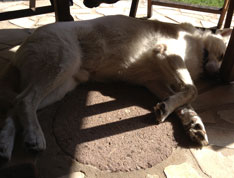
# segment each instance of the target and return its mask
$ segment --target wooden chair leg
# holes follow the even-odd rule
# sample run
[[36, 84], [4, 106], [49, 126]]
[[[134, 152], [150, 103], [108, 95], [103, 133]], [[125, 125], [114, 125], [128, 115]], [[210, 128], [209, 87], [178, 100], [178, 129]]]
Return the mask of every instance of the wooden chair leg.
[[225, 17], [226, 13], [227, 12], [230, 1], [231, 0], [225, 0], [222, 10], [221, 14], [220, 15], [219, 21], [217, 27], [219, 30], [221, 28]]
[[137, 7], [138, 9], [139, 0], [132, 0], [132, 2], [129, 16], [132, 17], [136, 17]]
[[55, 11], [56, 21], [72, 21], [74, 20], [70, 13], [70, 7], [69, 0], [53, 0], [54, 9]]
[[152, 16], [152, 0], [148, 0], [147, 7], [147, 18], [151, 18]]
[[30, 0], [29, 6], [31, 10], [32, 9], [34, 12], [36, 9], [36, 0]]
[[227, 14], [225, 23], [224, 28], [230, 28], [231, 23], [234, 10], [234, 1], [232, 0], [230, 0], [230, 4], [229, 5]]
[[234, 31], [233, 29], [229, 42], [224, 58], [223, 62], [221, 66], [220, 71], [222, 79], [226, 82], [229, 82], [234, 81], [234, 49], [233, 51], [234, 47]]

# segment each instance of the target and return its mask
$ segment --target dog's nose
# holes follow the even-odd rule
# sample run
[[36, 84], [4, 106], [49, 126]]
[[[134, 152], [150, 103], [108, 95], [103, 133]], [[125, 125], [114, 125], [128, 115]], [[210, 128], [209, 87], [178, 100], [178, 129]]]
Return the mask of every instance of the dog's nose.
[[219, 72], [219, 65], [217, 63], [213, 62], [208, 62], [205, 67], [207, 72], [210, 76], [214, 76], [218, 74]]

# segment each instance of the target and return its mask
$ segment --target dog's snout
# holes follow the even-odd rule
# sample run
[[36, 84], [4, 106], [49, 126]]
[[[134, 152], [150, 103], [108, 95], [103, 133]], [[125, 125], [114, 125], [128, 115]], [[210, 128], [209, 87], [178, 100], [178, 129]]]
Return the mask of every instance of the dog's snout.
[[215, 73], [219, 71], [219, 67], [220, 67], [218, 63], [216, 62], [208, 62], [206, 65], [206, 70], [211, 74]]
[[218, 62], [210, 61], [212, 62], [208, 62], [205, 67], [205, 69], [207, 73], [210, 77], [216, 77], [220, 74], [219, 73], [220, 66]]

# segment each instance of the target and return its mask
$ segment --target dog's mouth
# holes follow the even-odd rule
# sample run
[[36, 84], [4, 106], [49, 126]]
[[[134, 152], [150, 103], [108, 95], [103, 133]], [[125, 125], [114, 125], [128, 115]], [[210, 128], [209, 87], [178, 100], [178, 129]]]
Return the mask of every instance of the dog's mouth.
[[220, 78], [220, 71], [219, 70], [214, 72], [215, 71], [210, 72], [212, 71], [207, 70], [205, 66], [204, 67], [203, 74], [202, 74], [205, 78], [213, 80], [219, 80]]

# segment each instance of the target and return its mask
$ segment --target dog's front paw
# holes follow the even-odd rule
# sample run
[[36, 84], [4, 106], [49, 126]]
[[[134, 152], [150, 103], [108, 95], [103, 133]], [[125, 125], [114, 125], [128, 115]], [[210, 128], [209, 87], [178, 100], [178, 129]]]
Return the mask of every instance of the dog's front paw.
[[0, 134], [0, 162], [6, 162], [10, 160], [11, 158], [12, 153], [14, 145], [14, 136], [12, 135], [6, 137], [6, 136], [5, 134], [3, 138], [2, 136], [3, 136], [1, 132]]
[[205, 146], [209, 144], [208, 139], [206, 132], [202, 129], [198, 128], [200, 127], [200, 125], [198, 126], [193, 127], [195, 128], [191, 128], [187, 131], [191, 139], [195, 142], [202, 146]]
[[165, 102], [161, 102], [159, 103], [154, 107], [154, 111], [156, 116], [156, 120], [160, 123], [164, 121], [167, 117], [168, 115], [167, 106]]
[[24, 131], [24, 145], [28, 151], [36, 152], [40, 152], [46, 149], [46, 143], [44, 135], [41, 129], [28, 129]]
[[203, 123], [202, 120], [194, 110], [190, 109], [187, 109], [185, 108], [181, 110], [178, 115], [179, 116], [186, 131], [191, 139], [192, 140], [202, 146], [208, 145], [209, 144], [208, 139], [208, 137]]

